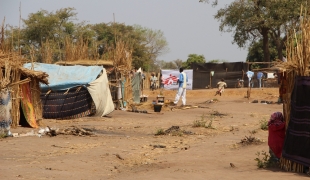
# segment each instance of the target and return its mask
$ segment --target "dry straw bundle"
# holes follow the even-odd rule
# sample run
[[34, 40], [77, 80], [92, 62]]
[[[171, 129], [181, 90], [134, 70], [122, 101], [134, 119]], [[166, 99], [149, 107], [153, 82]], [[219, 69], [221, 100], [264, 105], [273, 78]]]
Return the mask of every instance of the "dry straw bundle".
[[130, 73], [132, 69], [132, 49], [129, 44], [124, 41], [120, 40], [116, 42], [115, 48], [110, 51], [110, 54], [113, 54], [113, 64], [115, 68], [116, 77], [117, 81], [118, 79], [122, 79], [122, 80], [126, 79], [124, 97], [125, 95], [124, 100], [126, 100], [128, 103], [132, 98], [131, 78]]
[[81, 59], [89, 59], [89, 54], [88, 49], [89, 51], [88, 45], [89, 41], [87, 39], [86, 41], [82, 38], [83, 37], [79, 38], [74, 44], [72, 38], [68, 37], [67, 37], [65, 39], [65, 60], [68, 61], [73, 61]]
[[[286, 88], [286, 92], [283, 96], [283, 110], [284, 116], [286, 123], [286, 127], [288, 127], [291, 109], [291, 95], [294, 87], [295, 81], [295, 76], [310, 76], [310, 67], [309, 69], [310, 61], [310, 21], [307, 9], [301, 8], [300, 28], [297, 30], [291, 30], [288, 34], [287, 42], [286, 46], [287, 58], [287, 62], [276, 65], [282, 72], [284, 81], [280, 85]], [[286, 159], [282, 157], [280, 166], [287, 171], [299, 172], [303, 172], [303, 165], [294, 162]]]

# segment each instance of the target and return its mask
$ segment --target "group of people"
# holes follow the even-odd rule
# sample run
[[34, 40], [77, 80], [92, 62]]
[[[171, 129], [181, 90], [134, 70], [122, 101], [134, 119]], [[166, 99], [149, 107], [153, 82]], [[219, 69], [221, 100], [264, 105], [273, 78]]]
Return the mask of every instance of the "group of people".
[[159, 88], [164, 88], [164, 81], [162, 75], [161, 73], [159, 79], [160, 79], [159, 86], [158, 88], [158, 79], [155, 75], [155, 73], [152, 73], [150, 79], [150, 88], [152, 91]]
[[[246, 74], [248, 78], [248, 86], [249, 88], [254, 86], [253, 80], [254, 76], [254, 72], [253, 72], [250, 70], [246, 72]], [[258, 87], [261, 88], [262, 83], [262, 79], [264, 75], [262, 72], [257, 72], [257, 77], [256, 75], [258, 82]]]
[[[188, 81], [188, 77], [187, 77], [186, 73], [183, 72], [183, 68], [180, 68], [179, 71], [180, 72], [178, 80], [178, 91], [175, 97], [175, 99], [173, 103], [173, 105], [177, 105], [177, 104], [181, 97], [182, 102], [182, 106], [185, 106], [186, 104], [186, 85]], [[217, 88], [218, 88], [215, 95], [219, 95], [221, 96], [227, 86], [227, 84], [223, 78], [217, 83]], [[249, 81], [248, 87], [253, 87], [253, 83], [254, 71], [253, 73], [250, 69], [246, 74], [248, 78], [248, 83]], [[264, 75], [262, 72], [257, 72], [256, 76], [258, 81], [259, 88], [261, 88], [262, 83], [262, 79]], [[152, 73], [151, 80], [151, 90], [154, 85], [155, 85], [157, 81], [157, 77], [153, 74]]]
[[[175, 98], [173, 105], [176, 106], [181, 97], [182, 102], [182, 106], [185, 106], [186, 104], [186, 88], [188, 80], [188, 76], [183, 72], [183, 68], [180, 68], [179, 71], [180, 72], [178, 80], [178, 91], [175, 97]], [[222, 80], [217, 83], [218, 90], [216, 91], [216, 95], [219, 94], [221, 96], [224, 91], [224, 88], [228, 86], [227, 85], [224, 79], [220, 79]]]

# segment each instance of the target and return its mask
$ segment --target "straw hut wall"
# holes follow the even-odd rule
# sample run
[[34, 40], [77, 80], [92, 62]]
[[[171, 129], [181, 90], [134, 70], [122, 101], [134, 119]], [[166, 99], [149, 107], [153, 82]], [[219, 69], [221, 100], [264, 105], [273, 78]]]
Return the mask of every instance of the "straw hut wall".
[[[283, 101], [283, 112], [286, 123], [286, 128], [287, 128], [290, 120], [291, 112], [291, 98], [294, 87], [295, 81], [295, 76], [310, 76], [310, 24], [309, 16], [305, 12], [300, 21], [300, 29], [297, 31], [293, 30], [288, 33], [288, 38], [286, 46], [287, 56], [287, 62], [282, 63], [277, 65], [277, 67], [280, 71], [280, 78], [281, 82], [280, 89], [280, 95], [282, 95]], [[281, 160], [281, 168], [288, 171], [299, 172], [303, 172], [304, 168], [304, 165], [289, 160], [282, 157]]]
[[119, 81], [124, 81], [125, 79], [125, 89], [123, 101], [130, 102], [131, 102], [133, 96], [132, 92], [131, 81], [131, 73], [133, 68], [132, 67], [132, 51], [129, 45], [125, 43], [126, 42], [120, 40], [116, 42], [115, 50], [114, 48], [110, 53], [113, 57], [113, 64], [116, 76], [116, 82], [117, 86], [119, 83]]
[[16, 53], [4, 53], [2, 50], [0, 53], [0, 70], [1, 68], [0, 75], [0, 89], [8, 88], [11, 92], [12, 104], [12, 114], [11, 112], [12, 120], [12, 126], [13, 128], [18, 126], [20, 121], [20, 102], [21, 98], [20, 89], [19, 85], [21, 84], [30, 82], [30, 87], [32, 91], [31, 96], [32, 99], [36, 117], [38, 119], [42, 119], [42, 109], [40, 97], [40, 91], [39, 82], [43, 83], [48, 84], [47, 74], [43, 72], [33, 71], [23, 68], [22, 65], [25, 61], [23, 58]]
[[[13, 45], [10, 39], [6, 39], [4, 35], [4, 20], [0, 30], [0, 89], [8, 88], [11, 93], [12, 108], [11, 112], [12, 122], [11, 127], [16, 127], [20, 124], [20, 119], [21, 97], [22, 99], [21, 93], [20, 84], [29, 83], [31, 90], [31, 97], [35, 113], [36, 119], [42, 119], [42, 107], [40, 97], [40, 90], [39, 83], [48, 84], [48, 75], [44, 72], [33, 71], [23, 68], [23, 64], [28, 61], [20, 54], [20, 50], [14, 50]], [[47, 52], [51, 52], [49, 43], [45, 49], [46, 49], [46, 54], [48, 54], [51, 60], [51, 53], [47, 53]], [[33, 53], [33, 48], [29, 50]], [[32, 59], [33, 61], [33, 54], [31, 54]]]

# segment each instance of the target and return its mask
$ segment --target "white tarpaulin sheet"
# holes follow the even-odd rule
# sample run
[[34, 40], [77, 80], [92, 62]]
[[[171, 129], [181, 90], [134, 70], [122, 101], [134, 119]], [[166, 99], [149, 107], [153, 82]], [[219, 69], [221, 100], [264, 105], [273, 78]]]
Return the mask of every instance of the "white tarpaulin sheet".
[[[177, 83], [178, 77], [179, 79], [179, 74], [180, 74], [179, 70], [161, 70], [162, 72], [162, 76], [164, 83], [164, 88], [167, 89], [178, 89], [179, 87], [179, 85]], [[191, 90], [192, 90], [193, 80], [193, 70], [191, 69], [189, 70], [184, 70], [183, 72], [187, 74], [188, 80], [187, 84], [186, 89]]]
[[110, 113], [114, 110], [114, 104], [112, 100], [111, 92], [110, 91], [109, 84], [106, 72], [106, 71], [103, 67], [103, 72], [101, 76], [94, 81], [90, 83], [89, 82], [89, 86], [87, 86], [87, 88], [95, 104], [96, 108], [96, 112], [95, 116], [104, 116]]

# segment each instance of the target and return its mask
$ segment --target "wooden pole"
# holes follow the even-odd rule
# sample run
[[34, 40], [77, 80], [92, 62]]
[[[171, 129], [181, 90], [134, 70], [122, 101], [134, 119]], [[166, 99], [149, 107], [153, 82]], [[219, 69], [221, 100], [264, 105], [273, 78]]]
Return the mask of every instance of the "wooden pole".
[[211, 71], [210, 72], [210, 90], [211, 88], [211, 82], [212, 78]]
[[227, 69], [229, 68], [226, 68], [225, 80], [226, 78], [227, 80]]

